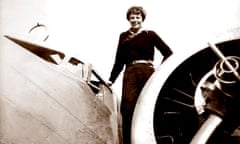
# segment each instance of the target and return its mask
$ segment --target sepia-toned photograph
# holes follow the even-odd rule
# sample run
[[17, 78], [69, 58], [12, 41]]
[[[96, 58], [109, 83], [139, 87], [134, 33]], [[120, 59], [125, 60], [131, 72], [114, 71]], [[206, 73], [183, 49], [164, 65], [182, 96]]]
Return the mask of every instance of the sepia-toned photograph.
[[71, 0], [0, 0], [0, 144], [240, 144], [240, 0], [235, 0], [140, 0], [91, 0], [87, 1]]

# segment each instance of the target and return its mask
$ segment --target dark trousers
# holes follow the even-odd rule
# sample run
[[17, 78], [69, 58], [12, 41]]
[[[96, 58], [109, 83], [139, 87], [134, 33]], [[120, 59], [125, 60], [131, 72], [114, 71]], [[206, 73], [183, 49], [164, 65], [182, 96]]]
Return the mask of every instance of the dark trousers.
[[131, 142], [131, 126], [132, 118], [135, 106], [140, 93], [146, 82], [152, 74], [154, 71], [154, 69], [152, 65], [150, 64], [132, 64], [134, 65], [127, 66], [125, 72], [124, 71], [123, 84], [122, 97], [121, 106], [122, 122], [123, 140], [123, 144], [130, 144]]

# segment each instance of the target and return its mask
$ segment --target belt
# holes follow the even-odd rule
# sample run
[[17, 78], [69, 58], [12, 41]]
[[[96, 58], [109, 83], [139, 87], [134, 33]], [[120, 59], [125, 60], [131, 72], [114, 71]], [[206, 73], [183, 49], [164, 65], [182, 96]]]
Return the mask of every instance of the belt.
[[153, 61], [151, 60], [135, 60], [130, 64], [140, 64], [138, 63], [147, 64], [153, 64]]

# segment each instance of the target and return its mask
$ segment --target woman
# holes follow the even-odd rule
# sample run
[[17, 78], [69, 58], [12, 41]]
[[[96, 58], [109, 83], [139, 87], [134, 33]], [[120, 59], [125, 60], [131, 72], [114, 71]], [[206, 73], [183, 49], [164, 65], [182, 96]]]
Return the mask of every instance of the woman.
[[123, 78], [123, 83], [121, 107], [122, 120], [123, 136], [123, 144], [130, 144], [131, 121], [135, 106], [139, 95], [144, 85], [154, 71], [153, 64], [152, 62], [154, 57], [154, 49], [155, 47], [162, 53], [163, 57], [163, 61], [167, 59], [172, 53], [171, 49], [167, 46], [155, 32], [150, 30], [143, 30], [142, 25], [145, 19], [146, 14], [143, 8], [138, 6], [134, 6], [129, 8], [126, 15], [127, 19], [131, 25], [130, 29], [120, 34], [118, 46], [116, 54], [115, 62], [113, 66], [109, 80], [110, 84], [114, 83], [118, 76], [125, 66], [125, 70]]

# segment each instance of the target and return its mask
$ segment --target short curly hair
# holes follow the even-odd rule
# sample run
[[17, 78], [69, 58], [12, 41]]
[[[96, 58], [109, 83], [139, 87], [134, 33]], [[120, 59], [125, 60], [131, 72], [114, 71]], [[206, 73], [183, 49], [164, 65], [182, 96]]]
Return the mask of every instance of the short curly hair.
[[146, 11], [142, 8], [144, 7], [138, 6], [133, 6], [129, 8], [126, 15], [127, 20], [129, 20], [130, 15], [133, 14], [141, 14], [142, 17], [144, 22], [145, 19], [146, 17]]

